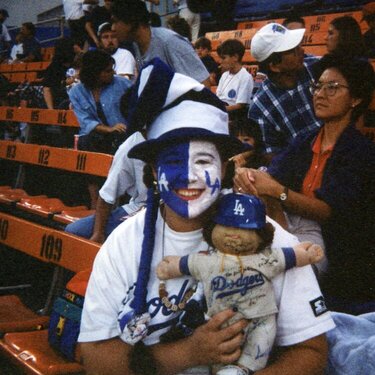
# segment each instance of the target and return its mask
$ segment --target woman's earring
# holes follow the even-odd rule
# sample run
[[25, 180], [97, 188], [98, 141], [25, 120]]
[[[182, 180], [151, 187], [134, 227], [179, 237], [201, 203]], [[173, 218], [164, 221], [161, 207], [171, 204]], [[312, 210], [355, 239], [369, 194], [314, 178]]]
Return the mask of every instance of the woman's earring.
[[157, 194], [159, 193], [158, 186], [158, 184], [156, 180], [153, 180], [153, 185], [154, 193]]

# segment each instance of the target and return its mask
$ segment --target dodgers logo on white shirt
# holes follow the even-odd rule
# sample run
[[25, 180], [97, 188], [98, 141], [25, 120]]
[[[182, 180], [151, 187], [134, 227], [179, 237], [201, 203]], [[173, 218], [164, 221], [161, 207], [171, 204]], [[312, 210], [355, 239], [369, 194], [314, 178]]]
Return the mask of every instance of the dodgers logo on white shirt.
[[165, 203], [167, 205], [180, 216], [188, 218], [193, 218], [198, 216], [210, 207], [215, 200], [217, 199], [221, 189], [221, 159], [216, 147], [213, 143], [204, 141], [190, 141], [168, 147], [160, 153], [156, 163], [157, 169], [157, 180], [161, 197]]

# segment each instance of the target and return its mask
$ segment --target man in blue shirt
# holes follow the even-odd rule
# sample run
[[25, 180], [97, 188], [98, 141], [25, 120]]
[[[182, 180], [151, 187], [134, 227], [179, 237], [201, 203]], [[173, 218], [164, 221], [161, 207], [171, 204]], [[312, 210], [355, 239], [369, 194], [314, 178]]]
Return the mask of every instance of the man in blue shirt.
[[267, 77], [253, 98], [253, 104], [249, 111], [249, 117], [257, 122], [262, 130], [265, 146], [265, 150], [271, 160], [273, 155], [281, 151], [299, 134], [306, 134], [320, 127], [321, 123], [315, 117], [312, 106], [312, 96], [309, 90], [310, 83], [313, 79], [312, 66], [318, 59], [312, 56], [305, 56], [301, 44], [305, 29], [288, 30], [280, 24], [270, 23], [263, 27], [254, 35], [251, 45], [251, 54], [259, 63], [259, 70], [265, 73]]
[[193, 78], [209, 87], [209, 74], [207, 70], [192, 47], [191, 43], [181, 36], [171, 30], [161, 27], [150, 27], [149, 23], [150, 19], [150, 15], [144, 2], [137, 0], [127, 1], [115, 0], [112, 7], [112, 22], [113, 28], [120, 43], [126, 41], [133, 42], [138, 71], [156, 56], [170, 66], [174, 71], [188, 76]]

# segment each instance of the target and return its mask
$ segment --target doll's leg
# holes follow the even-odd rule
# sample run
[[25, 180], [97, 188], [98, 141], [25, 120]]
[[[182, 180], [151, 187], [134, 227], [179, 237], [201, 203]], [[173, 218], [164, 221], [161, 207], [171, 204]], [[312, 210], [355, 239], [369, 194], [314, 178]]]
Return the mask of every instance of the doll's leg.
[[276, 318], [274, 314], [254, 319], [249, 322], [246, 340], [243, 347], [241, 356], [239, 359], [238, 364], [253, 371], [259, 370], [265, 367], [267, 363], [269, 355], [272, 349], [276, 334]]

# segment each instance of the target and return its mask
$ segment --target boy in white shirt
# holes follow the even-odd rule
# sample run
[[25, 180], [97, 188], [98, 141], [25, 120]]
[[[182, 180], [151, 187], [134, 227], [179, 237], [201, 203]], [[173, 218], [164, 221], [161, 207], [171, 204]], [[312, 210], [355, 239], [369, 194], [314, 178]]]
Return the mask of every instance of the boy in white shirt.
[[217, 50], [221, 60], [221, 70], [224, 72], [221, 77], [218, 86], [216, 94], [219, 98], [226, 103], [226, 108], [230, 115], [244, 113], [246, 116], [246, 111], [251, 101], [251, 97], [254, 85], [253, 77], [246, 70], [242, 65], [242, 60], [245, 50], [243, 43], [235, 39], [228, 39], [219, 46]]

